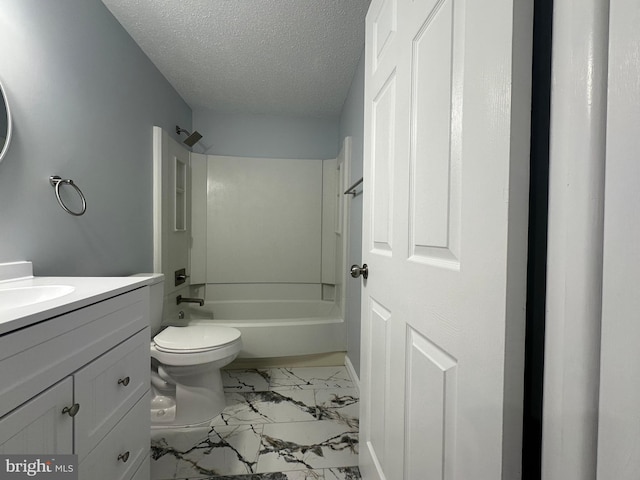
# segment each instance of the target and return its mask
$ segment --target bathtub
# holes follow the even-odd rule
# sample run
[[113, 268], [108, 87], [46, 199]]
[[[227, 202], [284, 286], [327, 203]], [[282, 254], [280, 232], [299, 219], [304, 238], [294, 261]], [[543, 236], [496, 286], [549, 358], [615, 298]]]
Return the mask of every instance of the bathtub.
[[207, 301], [203, 307], [195, 306], [189, 307], [188, 325], [212, 324], [237, 328], [242, 334], [243, 348], [238, 358], [267, 358], [341, 352], [346, 350], [346, 330], [344, 320], [339, 305], [329, 301], [309, 300], [281, 301], [264, 300], [256, 301], [242, 300], [244, 301]]

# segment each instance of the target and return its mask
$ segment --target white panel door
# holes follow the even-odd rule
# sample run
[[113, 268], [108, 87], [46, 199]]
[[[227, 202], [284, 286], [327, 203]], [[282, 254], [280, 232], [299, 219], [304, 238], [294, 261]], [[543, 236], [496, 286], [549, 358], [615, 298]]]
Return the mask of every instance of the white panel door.
[[360, 461], [364, 479], [407, 479], [514, 480], [521, 477], [521, 453], [527, 236], [532, 2], [439, 0], [373, 0], [367, 18], [365, 78], [365, 109], [363, 257], [370, 272], [362, 293], [362, 407]]

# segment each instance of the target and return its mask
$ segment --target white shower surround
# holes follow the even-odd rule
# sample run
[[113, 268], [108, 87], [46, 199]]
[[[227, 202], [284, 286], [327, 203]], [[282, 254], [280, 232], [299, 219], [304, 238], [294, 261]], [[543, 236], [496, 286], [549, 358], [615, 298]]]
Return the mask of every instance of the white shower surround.
[[[191, 252], [191, 263], [206, 264], [205, 278], [192, 278], [190, 283], [225, 284], [285, 283], [321, 284], [322, 272], [326, 267], [322, 262], [323, 165], [324, 160], [233, 157], [209, 155], [206, 159], [206, 177], [192, 178], [194, 205], [206, 202], [206, 211], [193, 218], [192, 226], [206, 225], [205, 237], [201, 240], [194, 236]], [[201, 243], [205, 248], [197, 249]]]
[[189, 312], [188, 325], [213, 325], [234, 327], [241, 331], [243, 346], [238, 358], [268, 358], [288, 356], [298, 356], [342, 351], [346, 351], [346, 329], [340, 306], [333, 301], [311, 300], [239, 300], [235, 301], [207, 301], [203, 307], [190, 307]]
[[192, 212], [190, 258], [191, 296], [206, 299], [203, 307], [166, 305], [165, 312], [175, 323], [177, 309], [184, 310], [187, 324], [214, 324], [238, 328], [242, 334], [243, 348], [238, 358], [272, 358], [346, 352], [346, 328], [344, 311], [346, 243], [348, 239], [348, 204], [342, 201], [349, 177], [351, 139], [346, 138], [338, 158], [325, 160], [279, 159], [191, 155]]

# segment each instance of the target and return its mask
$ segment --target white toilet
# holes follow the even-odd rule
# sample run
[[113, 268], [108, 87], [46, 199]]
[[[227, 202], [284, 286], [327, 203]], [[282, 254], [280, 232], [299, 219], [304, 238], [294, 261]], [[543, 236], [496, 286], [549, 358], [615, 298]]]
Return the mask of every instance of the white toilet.
[[184, 326], [171, 326], [161, 329], [164, 287], [162, 282], [151, 286], [151, 301], [153, 306], [151, 314], [151, 329], [152, 339], [150, 348], [152, 396], [151, 407], [151, 418], [152, 426], [190, 426], [208, 422], [226, 407], [220, 369], [235, 359], [241, 349], [241, 332], [234, 328], [210, 325]]

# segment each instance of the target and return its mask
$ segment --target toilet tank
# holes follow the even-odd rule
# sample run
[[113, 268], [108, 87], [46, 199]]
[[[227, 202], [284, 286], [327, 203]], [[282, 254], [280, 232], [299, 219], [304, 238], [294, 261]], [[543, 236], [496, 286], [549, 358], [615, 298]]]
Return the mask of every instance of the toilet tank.
[[135, 274], [136, 277], [149, 277], [150, 301], [150, 327], [151, 339], [160, 331], [163, 318], [164, 288], [164, 274]]

